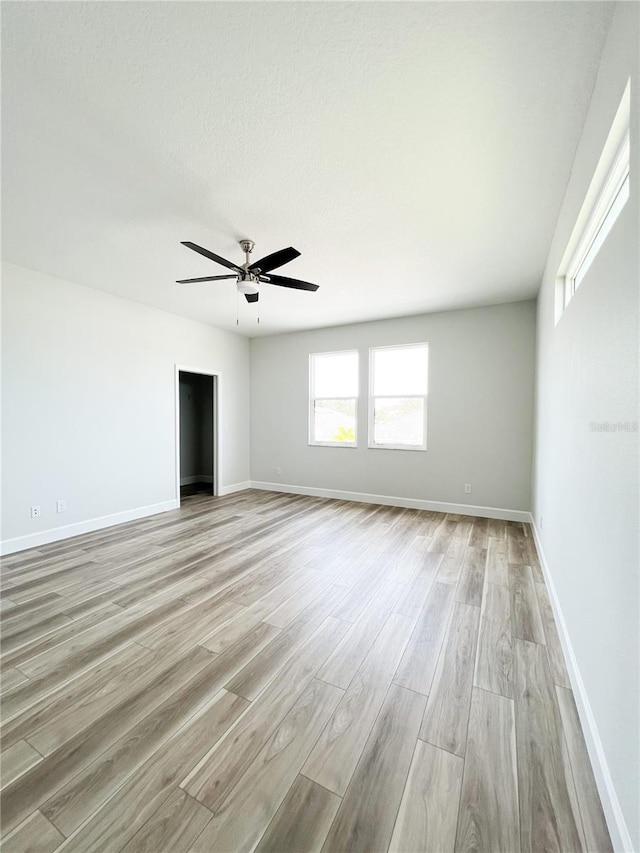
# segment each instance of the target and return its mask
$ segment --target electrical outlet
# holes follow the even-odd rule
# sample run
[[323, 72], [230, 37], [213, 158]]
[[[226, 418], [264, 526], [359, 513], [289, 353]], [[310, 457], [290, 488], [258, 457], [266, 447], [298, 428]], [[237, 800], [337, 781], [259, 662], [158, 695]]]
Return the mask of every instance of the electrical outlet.
[[30, 509], [30, 514], [32, 519], [39, 518], [41, 515], [41, 510], [40, 505], [32, 505]]
[[464, 493], [467, 494], [471, 494], [472, 492], [472, 487], [470, 483], [465, 483], [464, 486]]
[[276, 466], [275, 470], [276, 476], [282, 476], [282, 468], [278, 466]]
[[57, 500], [56, 503], [56, 512], [59, 513], [63, 513], [67, 511], [67, 504], [66, 500]]

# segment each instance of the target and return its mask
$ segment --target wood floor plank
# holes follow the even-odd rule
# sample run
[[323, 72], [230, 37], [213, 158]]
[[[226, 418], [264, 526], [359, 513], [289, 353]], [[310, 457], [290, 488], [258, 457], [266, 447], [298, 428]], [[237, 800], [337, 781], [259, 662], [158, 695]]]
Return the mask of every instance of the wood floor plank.
[[566, 666], [559, 635], [554, 618], [553, 612], [546, 585], [537, 583], [535, 587], [541, 618], [552, 675], [556, 684], [561, 687], [571, 689], [571, 684]]
[[510, 579], [512, 628], [513, 636], [529, 641], [544, 644], [545, 638], [540, 611], [534, 585], [531, 569], [528, 565], [517, 565], [509, 564]]
[[425, 695], [429, 694], [438, 659], [452, 608], [455, 591], [455, 586], [438, 582], [434, 584], [417, 622], [394, 677], [394, 683]]
[[421, 739], [461, 756], [465, 755], [465, 750], [473, 681], [479, 618], [479, 608], [455, 602], [448, 632], [438, 663], [420, 732]]
[[[32, 640], [24, 645], [4, 654], [1, 662], [3, 667], [15, 667], [25, 671], [31, 680], [31, 688], [34, 692], [42, 683], [38, 681], [39, 676], [37, 672], [30, 670], [32, 660], [38, 661], [40, 655], [59, 646], [64, 642], [80, 636], [96, 626], [100, 626], [106, 620], [122, 612], [122, 608], [112, 604], [107, 603], [77, 620], [69, 619], [57, 630], [38, 638]], [[49, 675], [48, 682], [52, 681], [52, 671], [48, 672], [46, 665], [42, 671], [42, 675]], [[52, 670], [58, 676], [60, 667]]]
[[391, 685], [385, 701], [324, 844], [323, 853], [369, 853], [386, 850], [390, 841], [412, 759], [426, 700], [424, 696], [396, 685]]
[[11, 833], [2, 839], [2, 853], [51, 853], [59, 847], [65, 839], [40, 812], [36, 810]]
[[468, 543], [470, 547], [476, 547], [482, 549], [486, 549], [488, 545], [489, 529], [489, 519], [481, 517], [476, 517], [473, 522], [473, 526]]
[[177, 787], [168, 798], [130, 840], [122, 849], [122, 853], [174, 853], [186, 853], [212, 817], [211, 812]]
[[563, 735], [554, 687], [544, 646], [516, 638], [515, 643], [516, 676], [515, 693], [516, 729], [518, 761], [518, 786], [520, 809], [521, 851], [527, 853], [541, 850], [559, 852], [563, 851], [579, 851], [583, 848], [566, 781], [563, 750]]
[[264, 623], [277, 633], [274, 639], [241, 670], [226, 686], [229, 690], [250, 700], [256, 698], [281, 668], [315, 632], [327, 618], [336, 604], [344, 594], [344, 590], [336, 586], [330, 586], [323, 595], [318, 597], [282, 632], [270, 623]]
[[507, 587], [509, 586], [509, 576], [507, 546], [506, 538], [498, 538], [491, 536], [488, 539], [486, 571], [485, 581]]
[[440, 553], [446, 553], [448, 547], [456, 532], [457, 522], [445, 518], [440, 524], [431, 538], [429, 549], [430, 551]]
[[61, 605], [61, 596], [56, 593], [48, 593], [38, 598], [33, 599], [22, 604], [16, 604], [7, 599], [1, 599], [11, 605], [11, 609], [3, 613], [2, 618], [3, 624], [13, 624], [20, 621], [24, 624], [30, 624], [32, 619], [38, 619], [42, 613], [55, 613]]
[[[358, 583], [351, 582], [350, 591], [346, 593], [339, 605], [333, 611], [332, 616], [350, 622], [356, 622], [372, 600], [376, 596], [381, 585], [385, 581], [384, 574], [384, 562], [369, 566], [369, 570]], [[341, 583], [345, 581], [344, 575], [340, 579]]]
[[253, 850], [277, 812], [289, 789], [295, 780], [313, 744], [343, 695], [343, 690], [315, 679], [297, 700], [208, 824], [191, 849], [195, 853], [208, 853], [212, 850]]
[[429, 566], [439, 562], [437, 555], [428, 555], [428, 549], [431, 539], [417, 534], [411, 539], [411, 534], [414, 530], [414, 523], [407, 527], [406, 548], [400, 548], [397, 554], [393, 560], [388, 560], [385, 577], [388, 581], [405, 584], [409, 584], [424, 566], [427, 559], [427, 571]]
[[404, 649], [414, 626], [414, 621], [397, 614], [391, 614], [366, 658], [354, 677], [339, 706], [321, 735], [303, 769], [304, 775], [340, 796], [344, 794], [384, 699]]
[[567, 789], [572, 813], [574, 817], [581, 845], [581, 852], [588, 853], [589, 848], [587, 846], [584, 830], [583, 822], [581, 816], [573, 773], [567, 747], [566, 738], [563, 738], [561, 743], [562, 751], [562, 760], [564, 771], [564, 777]]
[[535, 583], [545, 583], [545, 580], [539, 556], [532, 533], [531, 532], [527, 540], [527, 549], [528, 563], [531, 567], [534, 580]]
[[2, 568], [3, 572], [8, 571], [10, 572], [21, 566], [26, 563], [32, 563], [44, 557], [43, 553], [37, 549], [33, 548], [28, 550], [2, 556]]
[[44, 814], [67, 835], [71, 832], [117, 787], [155, 752], [162, 750], [164, 743], [171, 737], [218, 694], [227, 680], [267, 642], [273, 630], [273, 626], [261, 625], [254, 632], [250, 640], [213, 659], [198, 673], [122, 737], [116, 741], [95, 760], [83, 769], [41, 806]]
[[464, 762], [461, 758], [418, 739], [415, 749], [388, 853], [407, 853], [411, 851], [433, 851], [439, 853], [454, 853], [457, 821]]
[[68, 624], [71, 620], [63, 614], [53, 615], [27, 628], [16, 627], [12, 630], [3, 630], [0, 648], [3, 654], [40, 639], [45, 635], [50, 634], [62, 625]]
[[492, 853], [513, 853], [519, 849], [520, 840], [518, 806], [514, 707], [513, 700], [474, 687], [471, 709], [455, 849], [459, 853], [475, 853], [486, 850]]
[[[233, 618], [211, 632], [200, 644], [203, 645], [216, 653], [220, 654], [242, 639], [244, 635], [265, 619], [277, 606], [287, 599], [295, 587], [292, 587], [291, 582], [299, 583], [295, 576], [290, 576], [274, 587], [259, 600], [252, 605], [244, 607], [243, 611]], [[341, 594], [345, 594], [343, 589]]]
[[572, 691], [557, 685], [556, 689], [564, 734], [584, 832], [586, 850], [601, 853], [612, 853], [613, 849], [595, 780]]
[[70, 834], [139, 767], [157, 751], [221, 690], [219, 667], [219, 662], [214, 660], [193, 678], [106, 750], [93, 762], [81, 770], [63, 787], [41, 806], [42, 813], [66, 835]]
[[[456, 526], [454, 534], [454, 538], [458, 538], [468, 545], [474, 543], [470, 541], [474, 530], [474, 525], [479, 521], [487, 521], [484, 519], [479, 519], [473, 516], [461, 515], [454, 515], [449, 513], [447, 516], [450, 520], [456, 520]], [[480, 546], [481, 547], [486, 547], [486, 543]]]
[[[52, 739], [62, 743], [66, 739], [67, 723], [77, 707], [82, 717], [81, 708], [86, 705], [95, 708], [99, 717], [103, 711], [101, 700], [107, 702], [107, 710], [112, 703], [110, 686], [124, 681], [129, 684], [129, 668], [137, 662], [144, 660], [143, 668], [148, 668], [148, 661], [153, 653], [135, 644], [130, 644], [88, 672], [81, 674], [18, 713], [3, 720], [1, 729], [2, 741], [7, 746], [27, 737], [31, 737], [41, 728], [48, 725], [52, 730]], [[82, 728], [81, 723], [73, 734]], [[133, 677], [139, 673], [134, 669]], [[119, 701], [116, 693], [114, 702]], [[3, 707], [3, 714], [7, 713]]]
[[168, 620], [148, 633], [137, 638], [137, 642], [144, 647], [152, 649], [169, 648], [174, 650], [179, 643], [186, 648], [198, 644], [215, 630], [231, 621], [243, 611], [244, 607], [232, 601], [221, 600], [217, 594], [200, 605], [191, 607], [183, 613], [178, 614], [178, 618]]
[[445, 552], [439, 567], [437, 577], [437, 581], [442, 583], [457, 584], [459, 580], [462, 569], [463, 558], [468, 543], [462, 538], [458, 537], [453, 537]]
[[317, 599], [328, 585], [328, 581], [324, 579], [315, 577], [308, 580], [306, 584], [296, 591], [263, 620], [266, 622], [278, 628], [285, 628], [302, 612]]
[[499, 539], [506, 541], [506, 522], [499, 519], [488, 519], [488, 533], [489, 537]]
[[0, 673], [0, 692], [13, 689], [15, 687], [27, 681], [27, 676], [22, 673], [16, 668], [10, 668], [4, 669], [4, 667]]
[[126, 654], [118, 655], [115, 660], [107, 659], [105, 665], [92, 670], [92, 678], [82, 693], [76, 685], [55, 701], [49, 696], [45, 713], [28, 715], [28, 723], [20, 728], [43, 756], [50, 754], [135, 691], [136, 687], [145, 682], [145, 678], [154, 660], [154, 654], [133, 643], [124, 650]]
[[228, 650], [258, 626], [262, 621], [261, 615], [248, 607], [244, 607], [235, 617], [218, 627], [211, 633], [199, 641], [199, 645], [217, 654], [221, 654]]
[[492, 583], [485, 583], [480, 618], [479, 634], [474, 683], [478, 687], [500, 694], [513, 699], [513, 661], [510, 604], [510, 596], [508, 588]]
[[4, 788], [13, 782], [24, 773], [42, 760], [42, 756], [30, 744], [22, 739], [8, 748], [3, 750], [0, 757], [1, 775], [1, 786]]
[[39, 581], [37, 585], [29, 583], [11, 590], [11, 600], [18, 604], [28, 601], [34, 597], [38, 597], [48, 592], [57, 592], [61, 594], [75, 592], [80, 589], [83, 593], [90, 594], [94, 588], [101, 589], [103, 584], [98, 578], [93, 576], [97, 568], [95, 564], [89, 564], [88, 574], [92, 577], [84, 579], [69, 577], [64, 580], [52, 579]]
[[62, 848], [67, 853], [74, 851], [78, 853], [110, 853], [114, 850], [120, 850], [173, 793], [180, 778], [188, 772], [212, 743], [216, 743], [224, 733], [247, 708], [247, 701], [222, 689], [205, 708], [168, 742], [161, 755], [149, 760], [86, 822], [66, 841]]
[[[185, 606], [183, 602], [177, 603], [170, 600], [150, 602], [142, 607], [120, 612], [84, 628], [81, 632], [24, 663], [20, 663], [20, 669], [31, 678], [29, 684], [18, 688], [21, 694], [28, 693], [30, 698], [41, 695], [67, 680], [72, 675], [83, 669], [88, 669], [140, 636], [149, 625], [160, 621], [178, 608]], [[3, 702], [9, 702], [15, 690]]]
[[401, 593], [402, 587], [392, 582], [381, 582], [376, 594], [370, 601], [358, 620], [353, 623], [344, 637], [318, 673], [320, 679], [346, 690], [349, 685], [395, 606]]
[[2, 798], [1, 826], [3, 831], [7, 831], [15, 826], [36, 808], [45, 802], [108, 746], [139, 722], [151, 711], [207, 664], [207, 654], [197, 647], [190, 655], [174, 663], [164, 670], [159, 666], [151, 671], [153, 683], [142, 686], [133, 697], [129, 697], [41, 761], [4, 790]]
[[529, 546], [523, 530], [510, 525], [507, 529], [507, 548], [508, 560], [510, 564], [521, 565], [529, 565], [530, 556], [529, 555]]
[[482, 596], [486, 562], [487, 552], [486, 548], [480, 548], [468, 546], [464, 555], [461, 575], [457, 587], [455, 600], [479, 607], [482, 600]]
[[211, 749], [181, 783], [181, 787], [213, 811], [217, 811], [290, 708], [311, 682], [330, 653], [340, 640], [346, 629], [346, 624], [332, 617], [328, 617], [319, 629], [302, 648], [286, 669], [280, 672], [260, 696], [260, 701], [253, 704], [222, 741]]
[[412, 618], [418, 618], [431, 589], [443, 558], [440, 554], [430, 552], [420, 557], [418, 569], [408, 585], [406, 591], [394, 608], [394, 612]]
[[255, 853], [282, 853], [288, 851], [299, 853], [319, 853], [342, 800], [336, 795], [301, 775], [298, 775], [255, 850]]

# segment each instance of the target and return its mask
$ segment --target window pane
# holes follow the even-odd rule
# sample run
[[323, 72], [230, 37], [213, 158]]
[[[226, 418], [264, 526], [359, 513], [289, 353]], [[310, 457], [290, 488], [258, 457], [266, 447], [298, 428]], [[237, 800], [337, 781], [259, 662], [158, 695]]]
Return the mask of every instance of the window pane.
[[356, 439], [356, 400], [337, 399], [331, 400], [314, 401], [314, 441], [339, 442], [347, 444], [354, 444]]
[[623, 208], [628, 200], [630, 183], [629, 175], [627, 175], [616, 197], [613, 201], [594, 239], [574, 277], [573, 292], [577, 289], [596, 256]]
[[418, 345], [393, 348], [373, 349], [373, 396], [410, 395], [427, 395], [427, 389], [428, 349], [427, 345]]
[[373, 438], [374, 444], [409, 445], [423, 446], [424, 442], [424, 398], [385, 398], [374, 400], [374, 419]]
[[311, 355], [314, 361], [314, 374], [315, 386], [312, 390], [312, 397], [356, 397], [358, 393], [358, 352], [353, 351]]

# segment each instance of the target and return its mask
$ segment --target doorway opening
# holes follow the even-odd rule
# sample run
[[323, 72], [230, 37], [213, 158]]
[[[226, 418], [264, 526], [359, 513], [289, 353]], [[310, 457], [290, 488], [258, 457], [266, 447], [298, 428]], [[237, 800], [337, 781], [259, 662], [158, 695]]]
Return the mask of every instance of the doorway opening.
[[179, 505], [184, 498], [193, 496], [218, 495], [218, 375], [189, 369], [176, 366], [176, 466], [177, 498]]

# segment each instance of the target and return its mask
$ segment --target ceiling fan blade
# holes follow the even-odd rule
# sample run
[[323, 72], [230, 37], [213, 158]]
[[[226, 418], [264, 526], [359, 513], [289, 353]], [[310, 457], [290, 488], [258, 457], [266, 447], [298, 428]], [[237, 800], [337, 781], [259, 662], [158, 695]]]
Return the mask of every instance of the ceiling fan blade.
[[202, 282], [214, 281], [223, 280], [234, 279], [237, 277], [234, 275], [223, 275], [219, 276], [213, 276], [193, 278], [184, 280], [179, 280], [175, 282], [178, 284], [188, 284]]
[[256, 293], [252, 294], [245, 294], [246, 301], [249, 303], [254, 303], [258, 302], [259, 297], [259, 293]]
[[237, 272], [241, 272], [240, 267], [208, 250], [190, 241], [181, 241], [183, 245], [193, 250], [215, 262], [224, 266]]
[[299, 251], [292, 247], [288, 247], [271, 254], [255, 262], [248, 267], [252, 271], [258, 269], [263, 273], [281, 266], [293, 260], [301, 254]]
[[278, 275], [269, 275], [265, 276], [261, 275], [259, 277], [260, 281], [276, 285], [307, 291], [316, 291], [319, 289], [319, 285], [314, 284], [291, 278]]

